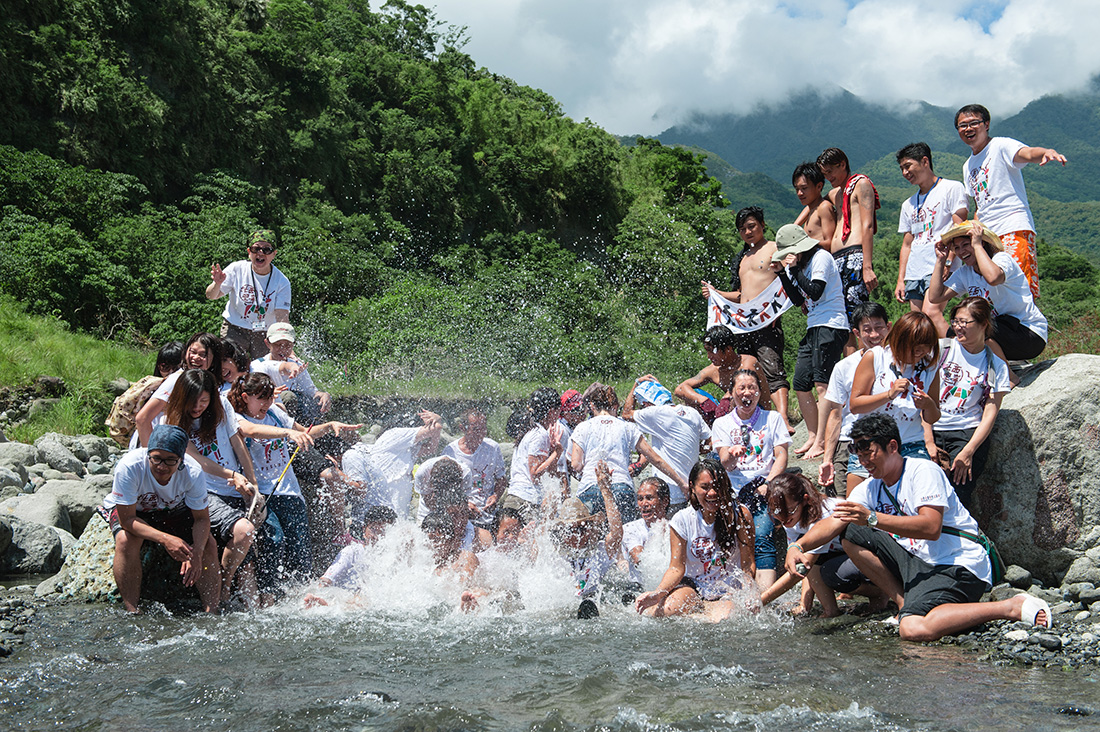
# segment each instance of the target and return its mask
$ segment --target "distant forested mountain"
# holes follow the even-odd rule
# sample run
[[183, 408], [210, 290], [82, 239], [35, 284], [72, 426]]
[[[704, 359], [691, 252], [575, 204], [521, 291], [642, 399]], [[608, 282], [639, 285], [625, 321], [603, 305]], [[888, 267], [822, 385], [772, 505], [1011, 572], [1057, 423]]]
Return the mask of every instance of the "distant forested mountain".
[[[812, 91], [802, 93], [781, 104], [762, 108], [748, 115], [697, 115], [657, 136], [662, 142], [706, 151], [723, 162], [710, 172], [721, 180], [729, 197], [735, 191], [761, 189], [759, 204], [781, 216], [788, 212], [775, 191], [744, 176], [762, 173], [789, 190], [790, 173], [801, 160], [813, 160], [827, 146], [845, 149], [854, 169], [868, 173], [879, 187], [897, 187], [899, 195], [908, 185], [900, 175], [893, 157], [896, 150], [910, 142], [925, 141], [933, 148], [937, 173], [960, 180], [962, 162], [970, 154], [953, 129], [954, 110], [920, 103], [905, 112], [871, 104], [844, 90], [832, 95]], [[1078, 96], [1049, 96], [1033, 101], [1013, 117], [992, 120], [991, 134], [1016, 138], [1027, 144], [1056, 148], [1070, 159], [1068, 166], [1025, 167], [1025, 179], [1040, 235], [1100, 262], [1100, 150], [1100, 88]], [[896, 217], [897, 207], [880, 214], [880, 219]]]

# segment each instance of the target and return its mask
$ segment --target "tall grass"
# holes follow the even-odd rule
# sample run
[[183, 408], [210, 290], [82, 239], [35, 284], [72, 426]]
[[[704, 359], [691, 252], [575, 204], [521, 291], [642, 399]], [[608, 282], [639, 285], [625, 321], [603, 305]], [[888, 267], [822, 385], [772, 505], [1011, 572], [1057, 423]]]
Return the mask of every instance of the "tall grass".
[[57, 319], [29, 316], [13, 298], [0, 298], [0, 385], [16, 388], [32, 384], [39, 375], [57, 376], [65, 381], [69, 391], [57, 404], [8, 432], [9, 439], [30, 442], [47, 432], [107, 434], [103, 423], [113, 399], [105, 387], [109, 382], [121, 376], [133, 381], [152, 370], [153, 357], [138, 350], [69, 331], [65, 323]]

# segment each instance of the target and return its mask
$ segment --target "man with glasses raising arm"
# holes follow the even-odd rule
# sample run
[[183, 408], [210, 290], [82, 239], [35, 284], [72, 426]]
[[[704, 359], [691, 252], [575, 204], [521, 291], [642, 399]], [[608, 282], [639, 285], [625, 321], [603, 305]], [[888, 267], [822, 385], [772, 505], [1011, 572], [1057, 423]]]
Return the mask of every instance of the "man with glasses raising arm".
[[224, 320], [220, 335], [237, 343], [255, 360], [268, 352], [264, 340], [269, 326], [276, 322], [288, 322], [291, 303], [291, 285], [285, 275], [272, 264], [276, 251], [274, 231], [259, 230], [252, 233], [247, 250], [248, 259], [231, 263], [223, 270], [218, 262], [213, 264], [211, 270], [211, 281], [205, 292], [208, 299], [215, 300], [225, 295], [230, 295], [222, 316]]

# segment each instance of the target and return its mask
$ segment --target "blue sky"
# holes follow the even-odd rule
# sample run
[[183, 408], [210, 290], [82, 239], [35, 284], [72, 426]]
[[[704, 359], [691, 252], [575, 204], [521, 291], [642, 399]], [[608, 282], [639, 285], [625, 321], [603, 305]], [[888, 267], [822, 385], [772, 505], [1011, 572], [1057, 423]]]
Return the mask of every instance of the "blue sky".
[[695, 111], [747, 113], [760, 104], [778, 103], [794, 92], [813, 87], [826, 91], [843, 88], [869, 100], [900, 108], [919, 100], [951, 108], [977, 100], [999, 116], [1013, 114], [1039, 95], [1080, 91], [1100, 72], [1100, 16], [1096, 0], [678, 0], [443, 0], [435, 6], [439, 19], [466, 28], [470, 41], [465, 49], [478, 64], [554, 95], [574, 119], [589, 118], [614, 134], [657, 134]]

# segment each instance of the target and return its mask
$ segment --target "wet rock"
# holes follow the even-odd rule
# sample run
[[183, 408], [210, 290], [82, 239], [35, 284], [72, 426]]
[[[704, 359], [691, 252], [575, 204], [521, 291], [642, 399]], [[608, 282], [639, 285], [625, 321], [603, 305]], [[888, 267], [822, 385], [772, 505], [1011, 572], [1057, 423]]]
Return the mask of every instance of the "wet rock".
[[71, 524], [71, 528], [67, 529], [76, 536], [80, 536], [96, 509], [102, 502], [107, 491], [103, 491], [99, 484], [80, 480], [49, 480], [35, 492], [35, 496], [49, 496], [54, 498], [66, 508]]
[[0, 511], [6, 515], [18, 517], [23, 520], [51, 527], [57, 527], [71, 532], [71, 524], [67, 509], [54, 497], [38, 493], [27, 495], [23, 495], [7, 499], [0, 504]]
[[69, 552], [78, 540], [74, 535], [69, 532], [57, 527], [51, 527], [57, 535], [61, 542], [61, 559], [63, 563]]
[[1017, 565], [1011, 565], [1006, 568], [1004, 575], [1004, 581], [1014, 587], [1027, 590], [1032, 584], [1032, 576], [1031, 572]]
[[1051, 609], [1052, 613], [1056, 615], [1062, 615], [1078, 609], [1077, 603], [1063, 601], [1063, 602], [1052, 604]]
[[1046, 650], [1055, 651], [1061, 649], [1063, 644], [1060, 637], [1052, 634], [1043, 633], [1033, 637], [1039, 645]]
[[1095, 588], [1093, 584], [1085, 582], [1078, 582], [1080, 583], [1064, 584], [1062, 588], [1065, 599], [1076, 601], [1079, 599], [1081, 592]]
[[62, 542], [52, 528], [11, 516], [7, 518], [12, 530], [11, 544], [0, 558], [0, 576], [16, 574], [53, 574], [62, 566]]
[[1029, 595], [1030, 594], [1044, 600], [1049, 603], [1057, 603], [1062, 602], [1063, 598], [1062, 591], [1033, 587], [1028, 590]]

